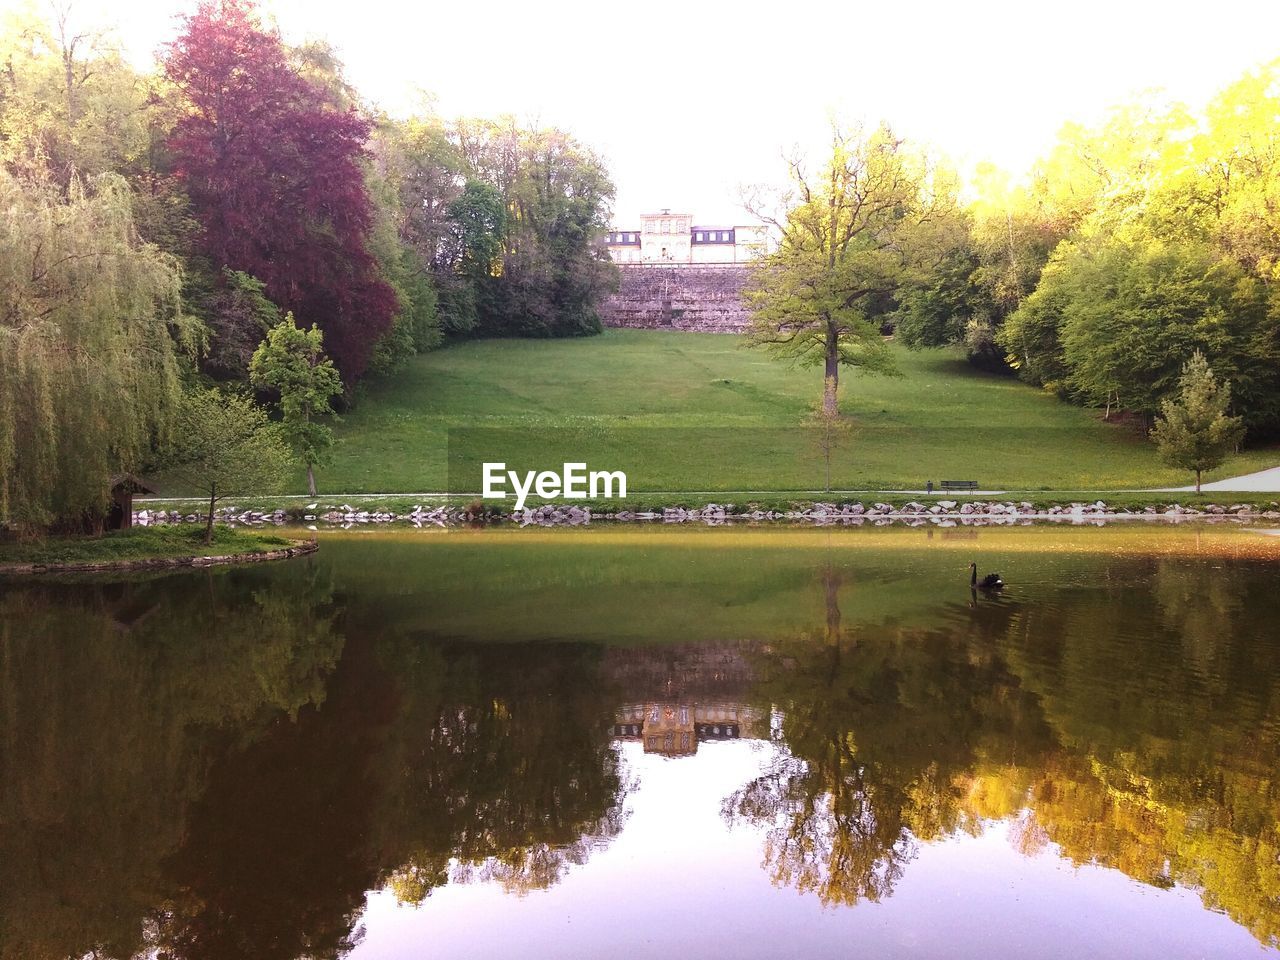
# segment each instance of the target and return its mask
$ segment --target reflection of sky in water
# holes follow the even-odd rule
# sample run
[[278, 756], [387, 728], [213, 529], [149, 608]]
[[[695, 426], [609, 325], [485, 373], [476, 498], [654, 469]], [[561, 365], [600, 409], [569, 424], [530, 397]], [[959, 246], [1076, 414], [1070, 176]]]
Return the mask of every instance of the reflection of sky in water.
[[1160, 889], [1133, 881], [1118, 871], [1095, 867], [1073, 867], [1049, 850], [1028, 857], [1014, 849], [1005, 823], [992, 824], [978, 839], [964, 835], [923, 845], [890, 896], [879, 903], [823, 908], [816, 897], [773, 886], [761, 865], [763, 828], [726, 827], [720, 813], [723, 800], [760, 772], [772, 749], [767, 743], [744, 741], [700, 745], [696, 757], [673, 759], [643, 754], [638, 742], [619, 745], [637, 787], [627, 798], [631, 814], [620, 836], [549, 889], [514, 898], [496, 884], [449, 885], [434, 892], [420, 908], [400, 906], [389, 891], [371, 894], [361, 922], [367, 933], [351, 960], [430, 957], [722, 957], [814, 958], [818, 957], [1075, 958], [1242, 958], [1274, 955], [1225, 916], [1206, 914], [1195, 891]]

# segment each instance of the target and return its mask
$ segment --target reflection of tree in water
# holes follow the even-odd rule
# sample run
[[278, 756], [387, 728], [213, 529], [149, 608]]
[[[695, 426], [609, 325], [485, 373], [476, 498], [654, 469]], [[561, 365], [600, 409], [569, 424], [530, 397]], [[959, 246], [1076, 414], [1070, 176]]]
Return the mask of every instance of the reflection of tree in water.
[[1245, 583], [1241, 578], [1230, 576], [1206, 576], [1203, 564], [1190, 562], [1183, 558], [1161, 558], [1156, 561], [1153, 573], [1153, 592], [1160, 611], [1160, 622], [1165, 629], [1180, 637], [1182, 654], [1206, 679], [1217, 675], [1216, 662], [1222, 652], [1230, 650], [1238, 616], [1242, 613]]
[[1036, 825], [1074, 862], [1107, 865], [1158, 887], [1177, 883], [1198, 889], [1207, 906], [1224, 912], [1265, 944], [1280, 945], [1280, 699], [1274, 636], [1274, 569], [1221, 560], [1211, 572], [1203, 562], [1162, 558], [1139, 565], [1131, 561], [1107, 588], [1068, 592], [1051, 605], [1028, 610], [1008, 632], [1003, 652], [1028, 689], [1035, 693], [1062, 749], [1044, 761], [1029, 789]]
[[544, 888], [558, 881], [572, 864], [580, 864], [622, 829], [625, 786], [606, 725], [617, 696], [598, 678], [599, 649], [582, 645], [520, 645], [439, 647], [440, 662], [426, 693], [407, 704], [406, 729], [424, 732], [398, 789], [415, 801], [401, 806], [403, 818], [396, 828], [409, 844], [391, 882], [402, 900], [417, 903], [445, 881], [495, 880], [514, 893]]
[[188, 805], [205, 787], [209, 758], [238, 740], [256, 737], [273, 720], [324, 698], [324, 678], [342, 649], [341, 637], [332, 631], [326, 584], [304, 576], [266, 591], [258, 571], [221, 571], [123, 584], [6, 586], [0, 599], [0, 806], [0, 957], [30, 960], [79, 954], [93, 946], [110, 955], [128, 955], [138, 948], [139, 919], [165, 896], [159, 865], [165, 853], [180, 844]]
[[1198, 889], [1207, 906], [1224, 911], [1265, 944], [1276, 945], [1280, 926], [1280, 701], [1267, 596], [1271, 575], [1242, 567], [1215, 581], [1203, 564], [1179, 560], [1107, 559], [1107, 569], [1085, 586], [1058, 589], [1036, 602], [982, 602], [954, 611], [945, 629], [912, 629], [886, 624], [848, 629], [840, 607], [856, 608], [858, 586], [830, 566], [820, 574], [826, 616], [822, 628], [772, 646], [760, 656], [757, 696], [782, 716], [779, 742], [760, 776], [725, 800], [725, 820], [765, 827], [765, 866], [776, 882], [814, 893], [826, 904], [850, 904], [887, 896], [922, 843], [1005, 820], [1013, 843], [1027, 855], [1053, 848], [1076, 863], [1097, 863], [1159, 887], [1178, 883]]
[[977, 826], [965, 804], [965, 780], [978, 761], [1043, 742], [1044, 730], [1023, 717], [1034, 716], [992, 652], [988, 637], [1012, 608], [992, 605], [973, 612], [969, 630], [933, 632], [882, 627], [860, 640], [860, 630], [842, 627], [841, 589], [858, 589], [829, 567], [821, 574], [826, 620], [823, 629], [774, 646], [761, 660], [758, 693], [781, 712], [780, 744], [762, 774], [724, 802], [726, 820], [766, 826], [765, 865], [777, 883], [816, 893], [824, 904], [852, 904], [889, 895], [921, 842]]
[[1207, 568], [1186, 561], [1109, 558], [1088, 585], [1046, 588], [1039, 597], [968, 604], [967, 589], [927, 628], [855, 616], [865, 589], [849, 566], [819, 569], [815, 630], [762, 645], [726, 645], [723, 663], [565, 643], [451, 643], [384, 627], [372, 605], [338, 597], [304, 564], [117, 586], [8, 589], [0, 604], [0, 958], [159, 952], [175, 959], [339, 957], [353, 945], [366, 890], [388, 885], [406, 902], [420, 902], [445, 882], [493, 881], [516, 893], [551, 885], [622, 829], [627, 786], [607, 729], [615, 708], [637, 696], [665, 696], [670, 675], [707, 696], [749, 702], [760, 717], [774, 709], [778, 739], [761, 775], [725, 801], [725, 819], [763, 827], [770, 875], [834, 905], [888, 897], [922, 844], [1002, 820], [1027, 854], [1051, 846], [1075, 862], [1103, 864], [1154, 885], [1186, 884], [1269, 944], [1280, 929], [1280, 788], [1280, 699], [1270, 621], [1272, 572], [1236, 569], [1197, 599], [1194, 582]]
[[454, 645], [405, 636], [380, 637], [377, 621], [357, 621], [304, 564], [119, 586], [10, 589], [0, 600], [0, 825], [0, 958], [37, 960], [96, 952], [101, 957], [243, 958], [337, 957], [351, 949], [366, 890], [390, 883], [412, 901], [448, 880], [494, 880], [515, 891], [550, 885], [621, 829], [625, 788], [607, 725], [617, 698], [597, 677], [598, 649], [579, 645]]
[[352, 947], [366, 891], [389, 884], [404, 901], [419, 902], [442, 883], [493, 879], [516, 892], [550, 885], [621, 829], [624, 789], [603, 722], [612, 701], [594, 677], [595, 653], [591, 648], [446, 644], [400, 637], [377, 638], [367, 626], [346, 621], [350, 639], [321, 709], [303, 709], [296, 723], [281, 723], [244, 749], [228, 753], [214, 766], [206, 792], [193, 809], [186, 841], [164, 864], [173, 898], [156, 917], [156, 946], [186, 960], [252, 956], [259, 960], [341, 956]]

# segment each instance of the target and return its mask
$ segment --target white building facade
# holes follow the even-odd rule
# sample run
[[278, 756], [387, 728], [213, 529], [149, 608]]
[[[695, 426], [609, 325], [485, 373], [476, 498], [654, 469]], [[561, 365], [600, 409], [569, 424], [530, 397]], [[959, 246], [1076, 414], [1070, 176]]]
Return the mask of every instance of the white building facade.
[[607, 235], [606, 242], [612, 259], [619, 264], [727, 264], [748, 262], [764, 252], [767, 240], [766, 229], [760, 225], [707, 226], [694, 224], [692, 215], [672, 212], [665, 209], [657, 213], [642, 215], [640, 230], [612, 230]]

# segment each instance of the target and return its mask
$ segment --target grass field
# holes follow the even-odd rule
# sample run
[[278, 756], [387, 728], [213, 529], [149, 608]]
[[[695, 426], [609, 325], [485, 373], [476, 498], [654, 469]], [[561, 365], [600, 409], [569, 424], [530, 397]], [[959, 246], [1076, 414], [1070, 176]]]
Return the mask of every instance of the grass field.
[[[631, 495], [675, 491], [815, 491], [824, 487], [824, 467], [814, 431], [803, 424], [822, 387], [817, 369], [792, 367], [742, 347], [737, 337], [612, 329], [601, 336], [576, 340], [470, 342], [416, 358], [400, 376], [370, 388], [337, 428], [340, 441], [331, 464], [317, 472], [321, 492], [478, 492], [480, 460], [502, 460], [513, 470], [558, 469], [563, 461], [584, 461], [593, 469], [625, 470]], [[921, 488], [928, 479], [974, 479], [986, 490], [1102, 490], [1188, 484], [1190, 477], [1160, 465], [1152, 445], [1129, 427], [1102, 422], [1099, 413], [1074, 407], [1010, 378], [979, 373], [950, 351], [900, 352], [902, 379], [888, 379], [845, 372], [841, 390], [842, 406], [854, 429], [833, 456], [832, 487], [838, 490]], [[1223, 478], [1280, 464], [1280, 448], [1242, 453], [1213, 475]]]
[[241, 553], [260, 553], [291, 546], [292, 541], [273, 532], [240, 530], [219, 525], [214, 528], [213, 543], [205, 545], [203, 526], [138, 527], [97, 536], [76, 536], [54, 537], [29, 542], [15, 541], [0, 541], [0, 572], [9, 564], [81, 564]]

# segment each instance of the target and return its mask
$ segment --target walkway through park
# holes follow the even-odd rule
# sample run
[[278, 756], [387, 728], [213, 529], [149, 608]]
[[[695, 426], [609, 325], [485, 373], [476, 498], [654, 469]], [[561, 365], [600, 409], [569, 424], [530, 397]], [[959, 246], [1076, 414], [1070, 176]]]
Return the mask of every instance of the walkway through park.
[[[1202, 484], [1202, 492], [1280, 492], [1280, 466], [1249, 474]], [[1166, 488], [1161, 492], [1179, 492], [1194, 491], [1194, 486]]]

